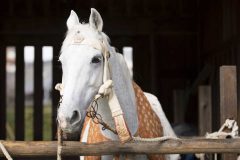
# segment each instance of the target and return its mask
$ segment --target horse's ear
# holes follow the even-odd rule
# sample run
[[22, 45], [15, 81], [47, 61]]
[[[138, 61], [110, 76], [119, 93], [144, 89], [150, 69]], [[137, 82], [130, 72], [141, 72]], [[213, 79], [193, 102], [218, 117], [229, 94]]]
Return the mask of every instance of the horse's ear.
[[77, 15], [72, 9], [69, 17], [66, 23], [67, 23], [68, 30], [72, 29], [72, 27], [78, 24], [79, 24], [79, 20]]
[[91, 12], [89, 20], [89, 23], [92, 28], [97, 30], [98, 31], [102, 31], [103, 25], [103, 21], [101, 16], [97, 10], [93, 8], [91, 8]]

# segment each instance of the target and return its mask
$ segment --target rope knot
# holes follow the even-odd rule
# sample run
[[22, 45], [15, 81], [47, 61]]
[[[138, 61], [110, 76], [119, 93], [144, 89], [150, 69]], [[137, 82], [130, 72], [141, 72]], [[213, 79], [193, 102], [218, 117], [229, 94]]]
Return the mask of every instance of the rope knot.
[[113, 86], [113, 81], [112, 80], [108, 80], [102, 84], [99, 89], [98, 93], [95, 97], [95, 99], [97, 99], [101, 97], [108, 96], [110, 93]]
[[61, 96], [62, 94], [63, 96], [63, 89], [64, 87], [62, 83], [57, 83], [55, 86], [55, 90], [59, 91]]

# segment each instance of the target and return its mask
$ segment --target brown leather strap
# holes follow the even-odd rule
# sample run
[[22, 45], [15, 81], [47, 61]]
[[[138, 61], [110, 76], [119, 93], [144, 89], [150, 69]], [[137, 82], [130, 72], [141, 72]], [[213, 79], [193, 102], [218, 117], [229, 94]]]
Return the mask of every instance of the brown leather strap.
[[124, 119], [123, 115], [119, 115], [115, 117], [114, 116], [114, 120], [116, 128], [117, 133], [121, 143], [125, 143], [133, 139], [132, 138], [132, 137], [128, 128]]
[[112, 91], [109, 96], [109, 101], [108, 101], [112, 115], [112, 116], [114, 119], [116, 130], [119, 138], [122, 143], [124, 143], [132, 139], [131, 133], [130, 132], [127, 126], [126, 122], [124, 118], [123, 112], [121, 108], [120, 104], [114, 91], [114, 89], [112, 89]]

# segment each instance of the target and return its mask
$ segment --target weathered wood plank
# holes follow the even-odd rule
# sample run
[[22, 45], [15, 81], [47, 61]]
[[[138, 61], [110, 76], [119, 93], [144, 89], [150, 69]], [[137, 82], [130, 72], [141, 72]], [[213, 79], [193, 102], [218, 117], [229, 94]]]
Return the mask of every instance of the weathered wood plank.
[[[237, 120], [237, 83], [236, 66], [221, 66], [220, 69], [220, 121], [222, 125], [224, 123], [226, 119], [230, 118], [231, 119]], [[237, 157], [237, 155], [231, 154], [224, 154], [222, 158], [222, 159], [231, 160], [236, 159]]]
[[[104, 142], [96, 144], [87, 144], [79, 142], [69, 141], [64, 141], [63, 144], [62, 155], [65, 156], [90, 155], [105, 155], [121, 153], [138, 154], [156, 154], [191, 153], [240, 153], [240, 139], [198, 139], [167, 140], [162, 142], [130, 142], [123, 144], [116, 141]], [[13, 157], [51, 157], [56, 156], [57, 148], [57, 141], [3, 141], [2, 142]], [[0, 150], [0, 157], [4, 155]]]
[[22, 46], [17, 46], [16, 49], [16, 70], [15, 89], [15, 125], [15, 139], [18, 140], [24, 140], [24, 100], [25, 96], [24, 89], [24, 47]]
[[0, 106], [0, 139], [5, 139], [6, 137], [6, 48], [4, 46], [0, 46], [0, 95], [1, 99]]
[[237, 118], [237, 123], [240, 124], [240, 46], [237, 46], [236, 49], [237, 65], [237, 95], [238, 99], [237, 97], [238, 101], [237, 116], [238, 120]]
[[212, 130], [212, 109], [211, 92], [211, 87], [206, 85], [205, 86], [201, 85], [203, 86], [199, 86], [198, 93], [198, 122], [199, 134], [200, 136], [204, 136], [206, 133], [207, 132], [211, 132]]
[[237, 116], [238, 120], [237, 118], [237, 123], [240, 124], [240, 53], [239, 55], [240, 51], [240, 46], [237, 46], [236, 48], [237, 52], [236, 50], [237, 54], [236, 53], [237, 57], [237, 93], [238, 99], [237, 97], [238, 101], [237, 103], [238, 105], [238, 111]]
[[33, 112], [34, 116], [34, 140], [42, 140], [43, 136], [43, 71], [42, 52], [42, 47], [40, 46], [35, 46], [35, 52], [34, 71], [34, 114]]
[[229, 118], [237, 120], [237, 87], [236, 70], [236, 66], [221, 66], [220, 69], [220, 123], [223, 124], [227, 118]]

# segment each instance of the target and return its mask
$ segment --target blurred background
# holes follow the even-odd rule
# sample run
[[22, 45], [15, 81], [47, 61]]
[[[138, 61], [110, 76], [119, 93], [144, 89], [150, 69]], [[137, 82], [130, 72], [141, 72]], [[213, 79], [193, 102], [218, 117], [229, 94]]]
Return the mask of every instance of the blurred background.
[[240, 66], [240, 1], [236, 0], [120, 0], [45, 0], [38, 1], [26, 0], [8, 0], [1, 2], [0, 9], [0, 139], [33, 140], [50, 140], [55, 138], [56, 128], [56, 112], [59, 95], [57, 91], [53, 90], [55, 84], [61, 82], [61, 67], [57, 60], [62, 42], [66, 31], [66, 21], [72, 9], [78, 14], [81, 22], [88, 22], [91, 7], [96, 8], [100, 13], [104, 22], [104, 32], [111, 38], [111, 44], [124, 54], [132, 72], [134, 80], [141, 86], [143, 90], [155, 94], [159, 99], [171, 123], [179, 135], [201, 135], [200, 130], [199, 108], [201, 98], [205, 97], [206, 104], [204, 104], [209, 110], [205, 111], [205, 123], [209, 124], [205, 131], [217, 130], [220, 126], [219, 109], [219, 66], [224, 65]]

